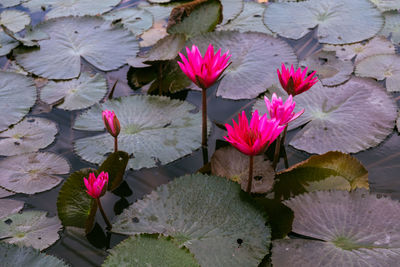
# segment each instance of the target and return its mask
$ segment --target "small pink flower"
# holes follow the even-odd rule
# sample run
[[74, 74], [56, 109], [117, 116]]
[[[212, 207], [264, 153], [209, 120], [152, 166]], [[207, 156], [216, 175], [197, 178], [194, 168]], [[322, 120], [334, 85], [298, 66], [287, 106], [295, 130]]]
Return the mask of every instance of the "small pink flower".
[[97, 179], [94, 173], [90, 173], [88, 179], [84, 178], [84, 183], [87, 189], [87, 193], [92, 197], [96, 199], [105, 194], [106, 189], [108, 184], [108, 178], [109, 180], [108, 173], [106, 172], [102, 172], [98, 175]]
[[109, 133], [114, 137], [116, 137], [119, 135], [120, 131], [120, 125], [119, 121], [114, 112], [115, 111], [105, 110], [102, 113], [102, 117], [106, 128]]
[[267, 97], [264, 97], [265, 103], [269, 114], [271, 119], [275, 119], [281, 122], [278, 125], [285, 126], [290, 122], [296, 119], [301, 115], [304, 113], [304, 109], [303, 109], [297, 113], [293, 112], [296, 104], [293, 100], [292, 94], [291, 96], [290, 94], [284, 104], [280, 96], [279, 99], [275, 93], [274, 92], [271, 99], [271, 103]]
[[182, 62], [177, 62], [184, 73], [197, 85], [202, 89], [206, 89], [215, 83], [215, 82], [221, 75], [225, 69], [229, 66], [228, 62], [231, 56], [228, 51], [221, 56], [221, 49], [218, 50], [216, 54], [214, 54], [214, 47], [210, 44], [204, 56], [202, 56], [197, 46], [193, 45], [191, 50], [186, 46], [187, 58], [181, 53], [178, 54], [181, 58]]
[[292, 64], [290, 70], [286, 68], [284, 64], [282, 64], [282, 75], [278, 68], [277, 70], [278, 76], [282, 87], [288, 94], [294, 96], [304, 92], [311, 88], [318, 80], [318, 78], [313, 76], [317, 73], [315, 71], [306, 78], [307, 70], [307, 66], [302, 72], [300, 67], [295, 72]]
[[238, 115], [238, 124], [233, 119], [233, 127], [228, 124], [224, 124], [228, 132], [228, 137], [224, 136], [224, 138], [240, 151], [245, 154], [251, 156], [257, 155], [261, 153], [278, 137], [285, 127], [279, 125], [279, 121], [274, 119], [270, 120], [265, 113], [261, 118], [256, 110], [253, 114], [251, 119], [250, 126], [244, 111]]

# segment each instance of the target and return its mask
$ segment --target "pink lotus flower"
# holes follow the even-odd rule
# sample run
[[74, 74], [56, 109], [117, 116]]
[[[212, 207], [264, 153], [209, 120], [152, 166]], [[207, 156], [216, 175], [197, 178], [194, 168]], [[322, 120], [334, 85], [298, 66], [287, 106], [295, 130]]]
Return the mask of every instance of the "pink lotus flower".
[[187, 46], [186, 48], [188, 60], [181, 52], [179, 55], [181, 58], [182, 62], [177, 62], [184, 73], [197, 85], [202, 89], [206, 89], [215, 83], [215, 82], [221, 75], [225, 69], [229, 66], [228, 62], [231, 56], [228, 51], [221, 56], [221, 49], [218, 50], [216, 54], [214, 54], [214, 47], [210, 44], [204, 56], [202, 56], [197, 46], [193, 45], [191, 51]]
[[228, 137], [224, 136], [224, 138], [240, 151], [245, 154], [251, 156], [257, 155], [261, 153], [278, 137], [285, 127], [279, 125], [279, 120], [271, 119], [273, 120], [268, 119], [267, 115], [265, 113], [261, 118], [259, 115], [257, 109], [253, 114], [251, 119], [250, 126], [244, 111], [238, 115], [238, 125], [233, 119], [233, 127], [228, 124], [224, 124], [228, 132]]
[[120, 125], [119, 121], [114, 112], [115, 111], [105, 110], [102, 113], [102, 117], [106, 128], [109, 133], [114, 137], [116, 137], [119, 135], [120, 131]]
[[290, 94], [284, 104], [280, 96], [279, 99], [275, 93], [274, 92], [271, 99], [271, 103], [267, 97], [264, 97], [265, 103], [269, 114], [271, 119], [275, 119], [281, 122], [278, 125], [285, 126], [290, 122], [296, 119], [301, 115], [304, 113], [304, 109], [297, 113], [293, 112], [294, 109], [296, 104], [293, 100], [292, 94], [291, 96]]
[[90, 173], [88, 179], [84, 178], [84, 183], [87, 189], [87, 193], [92, 197], [96, 199], [105, 194], [106, 189], [108, 184], [109, 177], [107, 172], [102, 172], [98, 175], [97, 179], [94, 173]]
[[318, 80], [317, 77], [313, 77], [316, 73], [315, 71], [306, 78], [307, 70], [307, 66], [301, 73], [301, 68], [299, 68], [294, 72], [293, 64], [290, 69], [286, 69], [285, 64], [282, 64], [282, 75], [278, 68], [277, 70], [278, 76], [282, 87], [288, 94], [294, 96], [304, 92], [311, 88]]

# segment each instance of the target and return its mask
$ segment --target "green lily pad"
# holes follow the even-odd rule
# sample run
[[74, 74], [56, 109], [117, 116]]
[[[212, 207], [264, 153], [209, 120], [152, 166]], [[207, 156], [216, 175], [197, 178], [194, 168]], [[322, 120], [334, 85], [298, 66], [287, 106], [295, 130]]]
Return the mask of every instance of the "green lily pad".
[[0, 219], [4, 217], [6, 217], [12, 214], [14, 214], [20, 211], [24, 206], [24, 202], [11, 199], [0, 199]]
[[385, 11], [396, 10], [400, 9], [400, 2], [397, 0], [369, 0], [376, 5], [379, 10], [383, 12]]
[[225, 70], [224, 75], [218, 87], [217, 96], [230, 99], [250, 99], [256, 97], [277, 81], [277, 77], [276, 70], [281, 67], [282, 62], [297, 65], [297, 58], [292, 48], [284, 41], [275, 38], [267, 34], [251, 32], [241, 33], [234, 31], [219, 31], [197, 36], [191, 39], [190, 42], [199, 46], [200, 51], [205, 51], [210, 43], [214, 45], [215, 49], [220, 49], [223, 53], [228, 50], [230, 51], [232, 64]]
[[34, 117], [27, 117], [21, 122], [10, 129], [1, 133], [0, 134], [0, 155], [8, 156], [12, 156], [31, 152], [35, 152], [50, 145], [53, 142], [58, 131], [55, 123], [46, 119], [42, 118]]
[[336, 57], [335, 52], [328, 52], [322, 51], [304, 59], [298, 64], [303, 68], [307, 67], [311, 70], [317, 71], [317, 75], [322, 84], [326, 86], [333, 86], [341, 84], [350, 79], [352, 73], [354, 68], [353, 64], [351, 60], [341, 60]]
[[57, 82], [51, 81], [41, 89], [40, 96], [41, 100], [49, 104], [53, 104], [61, 102], [57, 107], [61, 109], [70, 110], [82, 109], [89, 107], [103, 99], [107, 92], [107, 82], [104, 76], [98, 73], [94, 75], [83, 71], [78, 79], [73, 79], [73, 80]]
[[0, 56], [2, 56], [6, 55], [11, 52], [11, 50], [18, 46], [19, 44], [19, 42], [12, 38], [3, 31], [0, 31]]
[[[248, 182], [249, 160], [249, 156], [245, 155], [231, 146], [224, 147], [215, 151], [211, 159], [211, 174], [218, 176], [225, 177], [241, 185], [242, 190], [246, 190]], [[275, 172], [270, 161], [264, 160], [264, 155], [254, 156], [253, 175], [253, 179], [251, 191], [253, 193], [266, 193], [271, 190], [274, 182]]]
[[26, 25], [30, 24], [31, 20], [30, 15], [25, 12], [17, 10], [4, 10], [4, 11], [0, 13], [0, 24], [4, 26], [13, 32], [18, 32], [24, 29]]
[[318, 26], [317, 34], [319, 42], [333, 44], [342, 44], [358, 42], [372, 37], [380, 31], [383, 25], [384, 21], [380, 13], [369, 0], [352, 0], [354, 1], [340, 0], [335, 1], [327, 0], [307, 0], [309, 1], [281, 3], [272, 3], [268, 6], [264, 15], [264, 22], [272, 31], [284, 37], [294, 39], [298, 39], [304, 36], [313, 28]]
[[368, 172], [358, 160], [350, 155], [335, 151], [331, 151], [321, 155], [315, 155], [306, 160], [295, 165], [283, 171], [278, 173], [276, 177], [277, 181], [274, 186], [274, 194], [275, 198], [280, 200], [284, 199], [288, 199], [299, 194], [321, 190], [329, 190], [333, 189], [344, 190], [353, 190], [359, 188], [369, 189], [368, 176]]
[[62, 157], [52, 153], [46, 152], [41, 153], [33, 153], [10, 157], [0, 161], [0, 170], [2, 174], [0, 178], [0, 186], [8, 190], [19, 193], [32, 194], [49, 190], [58, 185], [64, 179], [56, 175], [63, 174], [67, 174], [70, 168], [68, 162]]
[[10, 196], [15, 194], [15, 192], [13, 192], [6, 190], [5, 189], [0, 187], [0, 198], [2, 198]]
[[193, 256], [187, 249], [179, 248], [173, 241], [168, 238], [161, 236], [160, 237], [148, 235], [139, 235], [135, 236], [132, 236], [125, 240], [109, 251], [110, 254], [102, 265], [103, 267], [132, 266], [161, 266], [178, 267], [183, 266], [187, 267], [200, 266], [196, 261]]
[[178, 56], [178, 54], [184, 46], [186, 42], [186, 37], [182, 34], [171, 34], [160, 40], [153, 46], [145, 57], [143, 62], [158, 61], [173, 60]]
[[109, 155], [99, 168], [98, 173], [101, 173], [102, 171], [107, 172], [109, 176], [108, 189], [112, 191], [113, 190], [117, 188], [121, 183], [123, 181], [123, 177], [125, 173], [125, 171], [129, 158], [129, 154], [123, 151], [118, 151]]
[[362, 77], [370, 77], [374, 78], [378, 80], [386, 80], [386, 89], [390, 92], [396, 92], [400, 91], [400, 57], [397, 55], [376, 55], [366, 58], [359, 62], [356, 66], [355, 75]]
[[380, 33], [381, 34], [387, 37], [390, 37], [393, 43], [398, 44], [396, 45], [400, 44], [400, 14], [397, 12], [386, 12], [384, 13], [383, 14], [385, 19], [385, 23], [383, 28]]
[[[105, 71], [117, 69], [125, 64], [127, 58], [135, 56], [138, 50], [138, 43], [136, 39], [129, 31], [122, 28], [113, 27], [100, 17], [65, 17], [49, 20], [36, 26], [34, 30], [44, 32], [50, 36], [50, 39], [38, 41], [40, 48], [20, 48], [15, 50], [17, 62], [26, 70], [40, 76], [51, 79], [71, 79], [79, 76], [81, 68], [81, 57], [99, 69]], [[63, 29], [62, 34], [59, 33], [61, 28]]]
[[153, 18], [152, 14], [148, 11], [140, 8], [123, 8], [125, 9], [115, 10], [110, 12], [103, 15], [103, 18], [109, 21], [111, 21], [115, 24], [122, 24], [126, 29], [130, 30], [133, 34], [138, 35], [142, 34], [145, 31], [152, 27], [153, 23]]
[[[118, 137], [119, 145], [119, 149], [128, 153], [131, 158], [128, 164], [129, 168], [137, 169], [154, 167], [158, 164], [166, 164], [178, 159], [191, 153], [200, 147], [201, 133], [201, 112], [194, 113], [195, 107], [187, 102], [177, 100], [173, 100], [167, 97], [136, 95], [110, 100], [101, 105], [97, 104], [92, 107], [86, 112], [77, 117], [73, 128], [78, 130], [93, 131], [104, 131], [104, 125], [101, 114], [104, 109], [114, 110], [121, 124], [121, 132]], [[103, 162], [107, 154], [112, 151], [114, 139], [107, 133], [97, 135], [80, 139], [75, 141], [74, 149], [77, 154], [85, 160], [97, 164]]]
[[219, 177], [198, 174], [177, 178], [165, 185], [160, 186], [154, 191], [132, 205], [120, 215], [115, 218], [112, 231], [117, 233], [131, 235], [143, 233], [160, 233], [173, 238], [177, 244], [187, 247], [194, 256], [201, 266], [257, 266], [268, 252], [270, 233], [269, 229], [265, 224], [264, 214], [245, 200], [247, 196], [240, 188], [238, 184]]
[[0, 0], [0, 4], [2, 8], [6, 8], [11, 7], [18, 5], [23, 1], [21, 0]]
[[0, 237], [4, 242], [26, 246], [31, 246], [36, 249], [42, 250], [47, 248], [57, 241], [60, 238], [58, 232], [62, 227], [60, 221], [57, 216], [51, 217], [46, 216], [47, 212], [41, 211], [25, 211], [22, 213], [16, 213], [3, 218], [0, 221]]
[[236, 18], [242, 11], [244, 8], [245, 2], [242, 0], [221, 0], [221, 3], [223, 8], [222, 10], [223, 20], [221, 24], [225, 24]]
[[290, 200], [283, 202], [294, 211], [295, 216], [292, 228], [295, 233], [314, 238], [319, 240], [299, 239], [277, 240], [273, 242], [272, 259], [273, 266], [396, 266], [400, 259], [400, 253], [398, 245], [400, 241], [400, 230], [398, 222], [400, 218], [400, 202], [383, 197], [378, 197], [363, 190], [358, 190], [350, 193], [345, 191], [319, 191], [298, 196]]
[[34, 249], [30, 247], [22, 247], [1, 242], [0, 245], [0, 257], [2, 260], [2, 265], [7, 267], [18, 266], [41, 267], [66, 267], [70, 266], [63, 261], [53, 256], [44, 253], [40, 253], [39, 251]]

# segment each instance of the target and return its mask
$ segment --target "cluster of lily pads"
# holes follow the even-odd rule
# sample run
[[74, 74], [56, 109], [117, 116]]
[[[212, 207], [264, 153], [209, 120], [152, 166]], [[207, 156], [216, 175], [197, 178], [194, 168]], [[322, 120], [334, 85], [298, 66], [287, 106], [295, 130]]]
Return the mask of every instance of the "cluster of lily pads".
[[[6, 266], [67, 266], [67, 262], [41, 252], [57, 242], [60, 231], [75, 232], [85, 240], [95, 228], [97, 210], [104, 214], [99, 198], [116, 194], [130, 170], [158, 167], [180, 159], [207, 145], [203, 137], [211, 132], [210, 122], [192, 103], [176, 99], [176, 95], [188, 89], [204, 91], [216, 88], [216, 96], [228, 100], [254, 99], [253, 114], [272, 116], [261, 96], [289, 98], [275, 73], [282, 63], [316, 71], [319, 81], [308, 91], [294, 96], [295, 114], [304, 113], [288, 124], [288, 130], [301, 127], [288, 142], [293, 148], [317, 155], [276, 173], [271, 151], [285, 156], [286, 149], [271, 144], [268, 152], [252, 156], [253, 184], [249, 186], [249, 158], [227, 143], [212, 153], [210, 162], [195, 173], [176, 178], [135, 202], [108, 223], [107, 235], [121, 234], [129, 237], [108, 251], [103, 266], [200, 266], [329, 266], [394, 266], [400, 261], [399, 236], [400, 202], [369, 192], [368, 171], [351, 154], [378, 146], [400, 125], [393, 93], [399, 91], [400, 56], [396, 52], [400, 42], [400, 4], [395, 1], [373, 0], [313, 0], [297, 1], [281, 0], [266, 4], [236, 0], [208, 0], [183, 3], [164, 0], [149, 0], [149, 3], [114, 0], [97, 1], [94, 5], [92, 0], [0, 0], [1, 10], [0, 55], [8, 55], [0, 76], [0, 106], [3, 115], [0, 119], [0, 216], [0, 257]], [[100, 166], [71, 172], [68, 161], [61, 155], [44, 150], [63, 134], [55, 122], [31, 112], [39, 105], [68, 111], [75, 116], [72, 129], [90, 134], [73, 140], [73, 150], [83, 161]], [[224, 52], [229, 50], [231, 65], [223, 64], [225, 71], [219, 81], [209, 84], [181, 69], [177, 62], [178, 54], [194, 44], [204, 54], [210, 44]], [[47, 212], [29, 208], [23, 201], [12, 199], [15, 194], [31, 195], [54, 189], [62, 183], [57, 199], [57, 216], [48, 217]], [[111, 84], [108, 74], [129, 63], [128, 83], [141, 91], [116, 98], [112, 95], [117, 83]], [[318, 51], [300, 59], [286, 39], [298, 39], [313, 33], [319, 42]], [[101, 114], [111, 109], [118, 117], [118, 126], [115, 120]], [[94, 177], [102, 177], [102, 191], [96, 188]], [[42, 22], [31, 21], [36, 15], [44, 16]], [[208, 111], [211, 120], [216, 115]]]

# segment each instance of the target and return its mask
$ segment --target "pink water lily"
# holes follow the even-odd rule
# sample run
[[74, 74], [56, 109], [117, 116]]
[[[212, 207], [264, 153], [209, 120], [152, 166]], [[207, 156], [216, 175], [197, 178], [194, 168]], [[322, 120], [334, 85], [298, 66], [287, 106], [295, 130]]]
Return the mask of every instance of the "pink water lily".
[[97, 199], [102, 196], [105, 192], [107, 187], [109, 178], [107, 172], [102, 172], [98, 175], [97, 179], [94, 173], [90, 173], [88, 179], [84, 178], [84, 183], [87, 190], [86, 192], [92, 197], [96, 199]]
[[278, 76], [282, 87], [288, 94], [294, 96], [304, 92], [310, 89], [318, 80], [318, 78], [313, 76], [317, 73], [315, 71], [306, 78], [307, 70], [307, 66], [302, 72], [300, 67], [295, 72], [292, 64], [290, 70], [286, 68], [284, 64], [282, 64], [282, 73], [277, 69]]
[[120, 132], [120, 124], [118, 119], [114, 112], [115, 111], [105, 110], [102, 112], [102, 116], [104, 123], [104, 124], [107, 130], [113, 137], [117, 137]]
[[290, 122], [296, 119], [301, 115], [304, 113], [304, 109], [303, 109], [297, 113], [293, 112], [296, 104], [293, 98], [290, 94], [285, 103], [283, 103], [283, 100], [274, 93], [273, 94], [271, 100], [271, 101], [266, 97], [264, 97], [265, 103], [269, 114], [271, 119], [275, 119], [279, 121], [281, 126], [285, 126]]

